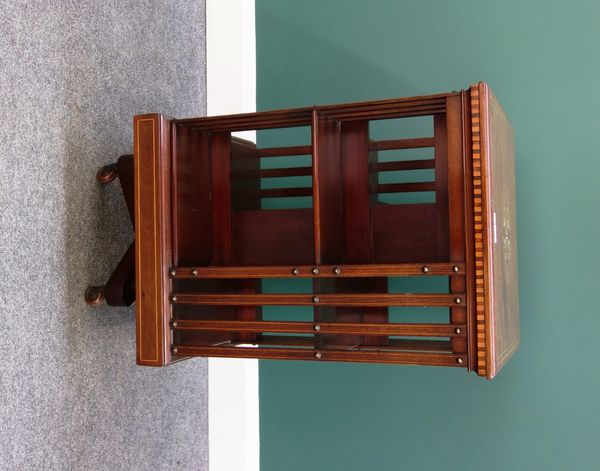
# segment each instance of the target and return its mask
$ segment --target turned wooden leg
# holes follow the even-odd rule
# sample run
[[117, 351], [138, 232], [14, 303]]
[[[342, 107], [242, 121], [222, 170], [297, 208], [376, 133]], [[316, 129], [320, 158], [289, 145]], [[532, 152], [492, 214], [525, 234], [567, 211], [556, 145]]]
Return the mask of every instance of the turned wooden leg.
[[115, 306], [129, 306], [135, 301], [135, 252], [134, 243], [132, 243], [111, 275], [104, 288], [104, 296], [108, 305]]
[[88, 305], [93, 306], [100, 304], [104, 301], [104, 286], [88, 286], [85, 292], [84, 297], [85, 301]]
[[117, 166], [116, 162], [102, 167], [99, 169], [96, 175], [96, 179], [102, 184], [107, 184], [115, 180], [118, 175]]
[[117, 162], [117, 170], [123, 194], [132, 224], [135, 226], [134, 215], [135, 210], [134, 207], [134, 164], [133, 155], [122, 155]]
[[[103, 302], [112, 306], [129, 306], [135, 301], [135, 255], [134, 244], [132, 243], [104, 286], [88, 286], [84, 298], [88, 305], [97, 305]], [[104, 185], [111, 182], [118, 176], [131, 220], [134, 224], [134, 202], [133, 179], [133, 155], [122, 155], [117, 162], [100, 168], [96, 176], [97, 180]]]

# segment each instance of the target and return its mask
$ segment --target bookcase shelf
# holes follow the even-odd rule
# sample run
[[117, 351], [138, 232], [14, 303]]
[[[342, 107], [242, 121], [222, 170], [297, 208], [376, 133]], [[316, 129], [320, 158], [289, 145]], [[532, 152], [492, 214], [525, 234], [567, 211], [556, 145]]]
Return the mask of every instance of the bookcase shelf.
[[[134, 156], [123, 157], [117, 167], [119, 178], [130, 179], [125, 192], [135, 223], [135, 256], [122, 263], [118, 294], [135, 279], [138, 364], [160, 366], [192, 356], [210, 356], [396, 363], [463, 367], [491, 379], [518, 345], [518, 303], [512, 130], [506, 116], [485, 83], [480, 83], [467, 90], [436, 95], [216, 117], [173, 119], [160, 115], [141, 115], [134, 118]], [[310, 142], [260, 146], [231, 134], [237, 131], [290, 129], [305, 128]], [[409, 135], [393, 131], [395, 123], [417, 118], [427, 123], [428, 132]], [[129, 304], [133, 296], [107, 295], [108, 304]], [[111, 282], [88, 295], [89, 301], [116, 289]], [[382, 138], [376, 131], [380, 125], [393, 130]]]

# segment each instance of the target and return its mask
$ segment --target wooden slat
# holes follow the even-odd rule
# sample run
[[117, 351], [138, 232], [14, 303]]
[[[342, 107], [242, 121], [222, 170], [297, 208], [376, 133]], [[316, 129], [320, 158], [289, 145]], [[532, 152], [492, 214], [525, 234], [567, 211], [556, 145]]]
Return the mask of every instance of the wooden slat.
[[[445, 340], [400, 339], [393, 338], [388, 340], [388, 344], [384, 346], [373, 346], [357, 345], [340, 347], [350, 350], [371, 350], [376, 349], [380, 351], [392, 351], [396, 350], [411, 351], [424, 351], [451, 352], [451, 345], [449, 341]], [[257, 346], [270, 345], [283, 347], [288, 346], [298, 346], [308, 348], [314, 348], [315, 337], [311, 336], [275, 335], [259, 335], [256, 342]]]
[[302, 176], [312, 176], [312, 167], [290, 167], [288, 168], [264, 169], [260, 170], [260, 178], [275, 178], [279, 177]]
[[279, 157], [299, 155], [312, 155], [312, 146], [292, 146], [282, 147], [260, 148], [258, 149], [258, 153], [259, 157]]
[[380, 119], [405, 116], [414, 116], [425, 110], [429, 114], [445, 111], [445, 102], [447, 95], [438, 97], [416, 97], [402, 101], [395, 101], [384, 103], [367, 103], [352, 105], [343, 108], [340, 107], [329, 109], [322, 107], [317, 108], [322, 115], [331, 118], [344, 120], [369, 119]]
[[281, 110], [253, 113], [209, 117], [193, 118], [176, 120], [177, 124], [184, 126], [213, 131], [229, 131], [252, 130], [310, 125], [312, 109], [309, 108], [289, 110]]
[[[176, 345], [178, 355], [191, 356], [225, 357], [269, 359], [284, 359], [334, 361], [374, 363], [386, 363], [464, 367], [466, 363], [464, 360], [465, 356], [448, 353], [426, 352], [389, 352], [382, 349], [372, 350], [338, 350], [334, 349], [310, 350], [298, 348], [259, 348], [224, 346], [215, 346], [211, 347]], [[463, 363], [458, 363], [459, 357]]]
[[320, 294], [315, 296], [307, 294], [261, 294], [257, 295], [249, 294], [182, 294], [174, 293], [172, 300], [174, 304], [210, 305], [221, 306], [231, 305], [235, 306], [274, 305], [339, 306], [434, 306], [444, 307], [457, 305], [456, 299], [460, 299], [460, 303], [464, 303], [464, 295], [460, 294], [382, 294]]
[[422, 138], [403, 139], [393, 140], [370, 141], [369, 145], [369, 150], [395, 150], [400, 149], [423, 148], [434, 147], [434, 139], [430, 137], [426, 137]]
[[283, 110], [276, 110], [253, 113], [247, 113], [232, 115], [181, 119], [175, 120], [176, 123], [186, 126], [214, 129], [218, 126], [231, 130], [248, 129], [261, 129], [265, 127], [278, 127], [275, 123], [279, 123], [279, 127], [310, 124], [312, 112], [316, 110], [327, 116], [340, 115], [351, 117], [365, 111], [374, 110], [381, 112], [391, 109], [401, 110], [405, 111], [412, 108], [425, 105], [438, 108], [442, 111], [446, 97], [457, 94], [454, 92], [414, 97], [405, 97], [382, 100], [318, 106]]
[[260, 196], [263, 198], [268, 198], [291, 197], [301, 197], [312, 196], [313, 193], [312, 188], [308, 187], [309, 188], [284, 188], [262, 189], [260, 192]]
[[289, 278], [294, 277], [303, 278], [326, 277], [368, 277], [391, 276], [431, 276], [435, 275], [454, 276], [465, 276], [465, 263], [407, 263], [403, 264], [355, 265], [318, 265], [318, 274], [313, 272], [314, 266], [310, 265], [296, 266], [248, 266], [242, 267], [238, 266], [232, 267], [175, 267], [173, 278], [179, 279], [208, 278]]
[[390, 193], [413, 192], [435, 191], [436, 187], [435, 182], [413, 182], [409, 183], [402, 183], [382, 184], [375, 186], [371, 186], [371, 193]]
[[331, 113], [328, 117], [335, 120], [342, 120], [346, 121], [363, 120], [391, 119], [405, 117], [412, 117], [430, 115], [445, 112], [445, 103], [429, 103], [416, 106], [400, 108], [396, 107], [391, 107], [379, 109], [350, 112], [345, 112]]
[[340, 111], [348, 113], [358, 112], [364, 110], [377, 110], [389, 108], [398, 108], [402, 109], [419, 104], [439, 104], [449, 96], [455, 95], [459, 92], [446, 93], [422, 96], [408, 97], [403, 97], [381, 100], [331, 105], [324, 105], [316, 107], [323, 115], [329, 116], [333, 113]]
[[460, 327], [464, 333], [464, 326], [460, 325], [427, 323], [423, 324], [412, 323], [398, 324], [381, 323], [319, 322], [296, 322], [262, 321], [192, 320], [178, 320], [173, 330], [223, 331], [240, 332], [260, 332], [331, 334], [378, 335], [411, 336], [440, 337], [447, 337], [456, 335], [455, 330]]
[[435, 159], [423, 159], [421, 160], [415, 160], [399, 161], [372, 163], [369, 167], [370, 172], [402, 171], [407, 170], [430, 169], [435, 168]]

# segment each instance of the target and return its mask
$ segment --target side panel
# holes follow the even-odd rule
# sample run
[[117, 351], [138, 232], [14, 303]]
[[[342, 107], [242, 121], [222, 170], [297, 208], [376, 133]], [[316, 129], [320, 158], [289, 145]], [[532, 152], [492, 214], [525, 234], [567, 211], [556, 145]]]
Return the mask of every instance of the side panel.
[[478, 366], [478, 373], [492, 379], [519, 345], [519, 319], [515, 191], [514, 142], [512, 128], [502, 108], [485, 83], [481, 83], [471, 88], [472, 111], [474, 200], [475, 220], [475, 240]]
[[171, 154], [169, 134], [170, 123], [166, 117], [156, 114], [135, 116], [134, 121], [134, 166], [136, 265], [136, 355], [138, 364], [150, 366], [162, 366], [170, 363], [170, 330], [169, 325], [171, 309], [169, 300], [170, 284], [168, 273], [171, 261], [171, 205], [170, 196]]

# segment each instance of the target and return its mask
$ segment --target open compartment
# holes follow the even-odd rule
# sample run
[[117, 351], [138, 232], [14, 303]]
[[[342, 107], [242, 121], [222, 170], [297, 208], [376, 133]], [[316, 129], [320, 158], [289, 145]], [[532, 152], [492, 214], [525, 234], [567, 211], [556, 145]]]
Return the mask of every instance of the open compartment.
[[[482, 87], [466, 92], [228, 116], [171, 120], [161, 117], [139, 117], [142, 138], [135, 154], [156, 167], [138, 166], [136, 172], [155, 183], [153, 188], [138, 182], [137, 190], [153, 198], [140, 208], [142, 225], [136, 227], [136, 241], [152, 263], [152, 276], [142, 273], [140, 334], [145, 351], [154, 353], [153, 332], [164, 345], [171, 344], [170, 354], [156, 360], [143, 358], [144, 364], [166, 363], [187, 356], [212, 356], [399, 363], [464, 366], [486, 375], [489, 340], [486, 297], [489, 291], [485, 249], [490, 228], [482, 170], [488, 159], [480, 147], [480, 116], [486, 109], [476, 100]], [[259, 146], [235, 133], [256, 130]], [[157, 299], [162, 303], [159, 317], [151, 317]]]

